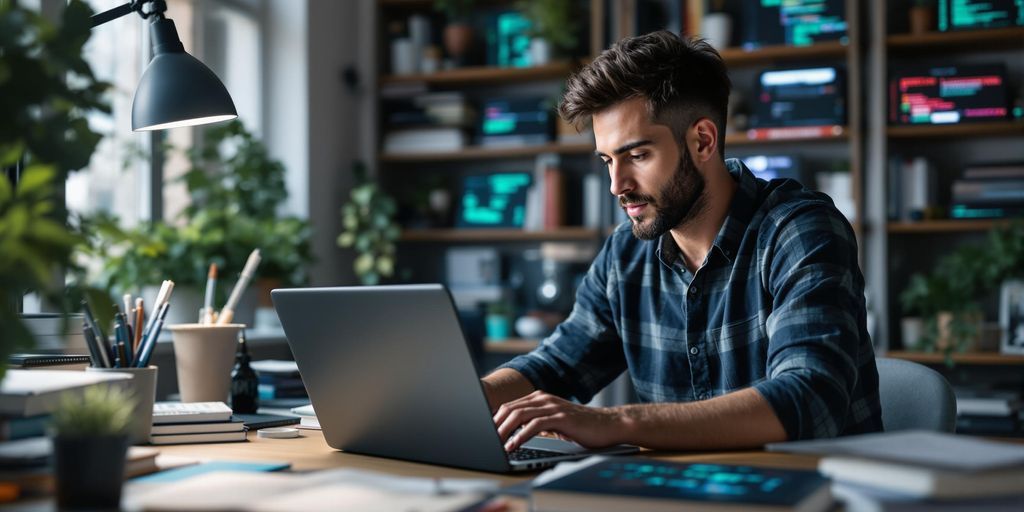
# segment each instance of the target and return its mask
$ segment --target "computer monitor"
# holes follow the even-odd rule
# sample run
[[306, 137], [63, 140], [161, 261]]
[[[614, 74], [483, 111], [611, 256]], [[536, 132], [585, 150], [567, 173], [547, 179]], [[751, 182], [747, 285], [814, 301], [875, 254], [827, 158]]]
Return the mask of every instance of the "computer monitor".
[[982, 64], [984, 65], [940, 66], [925, 68], [911, 68], [894, 72], [889, 85], [889, 121], [893, 124], [951, 124], [969, 122], [980, 122], [1005, 119], [1009, 116], [1010, 110], [1006, 67], [1002, 64]]
[[844, 0], [752, 0], [746, 3], [745, 30], [743, 46], [747, 48], [755, 48], [772, 45], [807, 46], [818, 42], [839, 40], [845, 44], [848, 40]]
[[531, 172], [507, 172], [469, 175], [465, 176], [462, 181], [462, 193], [458, 208], [457, 227], [470, 228], [522, 228], [524, 223], [527, 193], [532, 181]]
[[845, 78], [840, 68], [834, 67], [807, 68], [763, 71], [758, 77], [757, 95], [750, 121], [750, 128], [845, 125]]
[[938, 0], [938, 31], [964, 30], [1024, 26], [1024, 3], [1020, 0]]
[[514, 146], [545, 143], [552, 139], [553, 125], [552, 119], [553, 109], [549, 99], [544, 97], [507, 97], [505, 98], [491, 98], [483, 101], [480, 131], [480, 144], [486, 146]]
[[800, 162], [798, 156], [788, 155], [753, 155], [741, 158], [745, 166], [757, 177], [769, 181], [775, 179], [782, 179], [787, 178], [802, 181]]

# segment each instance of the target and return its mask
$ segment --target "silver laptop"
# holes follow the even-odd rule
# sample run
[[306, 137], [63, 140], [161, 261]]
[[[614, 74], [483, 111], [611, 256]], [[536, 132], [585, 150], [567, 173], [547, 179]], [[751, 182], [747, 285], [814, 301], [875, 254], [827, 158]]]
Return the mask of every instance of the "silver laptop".
[[500, 439], [449, 294], [441, 284], [390, 286], [287, 289], [272, 290], [272, 298], [328, 446], [349, 452], [494, 472], [531, 470], [595, 454], [636, 452], [636, 447], [618, 446], [600, 450], [587, 450], [571, 442], [538, 437], [525, 444], [519, 453], [507, 454]]

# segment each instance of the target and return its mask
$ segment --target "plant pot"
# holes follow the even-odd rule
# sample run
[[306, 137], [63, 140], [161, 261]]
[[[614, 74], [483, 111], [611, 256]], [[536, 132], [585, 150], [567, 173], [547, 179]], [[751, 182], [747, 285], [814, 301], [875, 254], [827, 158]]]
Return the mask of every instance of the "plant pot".
[[453, 59], [458, 64], [463, 64], [470, 50], [473, 43], [474, 33], [472, 26], [465, 23], [450, 23], [445, 28], [443, 35], [443, 40], [446, 51]]
[[980, 335], [983, 322], [983, 315], [979, 313], [966, 314], [961, 320], [967, 324], [973, 324], [974, 334], [968, 339], [958, 340], [954, 332], [954, 326], [955, 314], [948, 311], [941, 311], [936, 316], [936, 325], [937, 329], [936, 346], [937, 351], [942, 352], [950, 351], [953, 352], [962, 352], [975, 350], [977, 346]]
[[909, 23], [909, 32], [912, 34], [923, 34], [934, 30], [935, 25], [934, 12], [930, 6], [914, 6], [910, 8], [908, 15]]
[[552, 47], [549, 41], [543, 38], [534, 38], [530, 40], [529, 50], [530, 60], [530, 66], [541, 66], [550, 63], [552, 59]]
[[924, 319], [921, 317], [905, 317], [901, 319], [901, 331], [902, 343], [905, 350], [921, 350], [921, 343], [924, 333]]
[[732, 21], [730, 15], [724, 12], [713, 12], [705, 15], [701, 22], [701, 33], [705, 40], [713, 47], [720, 50], [728, 47], [731, 41], [732, 31]]
[[124, 478], [126, 453], [130, 437], [126, 434], [117, 436], [73, 437], [58, 436], [53, 439], [53, 446], [57, 501], [58, 509], [116, 510], [120, 508], [121, 494]]
[[485, 317], [486, 331], [486, 335], [489, 341], [501, 341], [509, 338], [511, 331], [511, 323], [507, 315], [489, 314]]

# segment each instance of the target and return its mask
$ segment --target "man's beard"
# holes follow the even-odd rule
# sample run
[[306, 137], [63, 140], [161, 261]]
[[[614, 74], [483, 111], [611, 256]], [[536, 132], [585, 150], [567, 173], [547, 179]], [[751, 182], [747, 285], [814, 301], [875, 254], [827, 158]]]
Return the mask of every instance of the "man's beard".
[[694, 164], [687, 148], [686, 148], [672, 177], [657, 199], [648, 195], [628, 193], [619, 196], [620, 206], [624, 208], [630, 203], [645, 203], [654, 210], [654, 218], [646, 225], [642, 222], [649, 214], [633, 217], [632, 232], [635, 237], [642, 240], [655, 240], [671, 229], [681, 226], [693, 220], [706, 209], [705, 180]]

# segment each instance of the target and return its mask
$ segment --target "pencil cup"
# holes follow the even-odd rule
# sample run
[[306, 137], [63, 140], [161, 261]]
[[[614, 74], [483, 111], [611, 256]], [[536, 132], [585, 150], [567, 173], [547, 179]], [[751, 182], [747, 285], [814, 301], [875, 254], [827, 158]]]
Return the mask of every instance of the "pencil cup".
[[238, 333], [246, 324], [209, 325], [205, 324], [179, 324], [167, 326], [172, 333], [179, 390], [182, 402], [227, 401], [230, 384], [230, 375], [238, 345]]
[[105, 368], [87, 367], [86, 372], [106, 372], [125, 373], [133, 376], [132, 380], [124, 381], [125, 389], [131, 393], [136, 402], [132, 417], [132, 423], [130, 433], [130, 440], [132, 444], [148, 443], [152, 424], [152, 415], [156, 392], [158, 370], [156, 366], [151, 365], [145, 368]]

